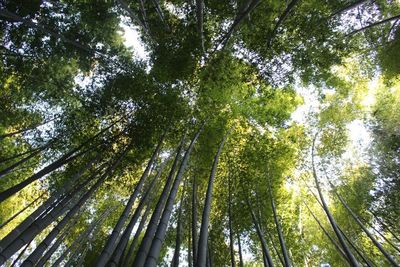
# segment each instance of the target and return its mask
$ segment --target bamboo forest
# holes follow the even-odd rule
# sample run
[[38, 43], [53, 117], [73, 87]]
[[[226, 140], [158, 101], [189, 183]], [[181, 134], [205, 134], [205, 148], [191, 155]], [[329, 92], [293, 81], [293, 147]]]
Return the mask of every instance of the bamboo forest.
[[299, 266], [312, 267], [369, 266], [400, 266], [400, 0], [54, 0], [0, 0], [0, 266], [44, 266], [145, 267], [166, 266], [204, 267]]

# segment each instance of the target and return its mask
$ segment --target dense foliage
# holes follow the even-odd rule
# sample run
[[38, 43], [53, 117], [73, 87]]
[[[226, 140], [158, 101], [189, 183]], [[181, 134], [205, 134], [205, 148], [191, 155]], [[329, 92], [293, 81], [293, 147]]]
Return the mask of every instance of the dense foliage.
[[[400, 2], [395, 0], [358, 1], [336, 0], [315, 1], [233, 0], [227, 1], [195, 0], [127, 0], [101, 1], [3, 0], [0, 6], [0, 265], [9, 266], [269, 266], [400, 266], [400, 54]], [[134, 45], [141, 45], [146, 52], [141, 56], [128, 45], [124, 28], [139, 35]]]

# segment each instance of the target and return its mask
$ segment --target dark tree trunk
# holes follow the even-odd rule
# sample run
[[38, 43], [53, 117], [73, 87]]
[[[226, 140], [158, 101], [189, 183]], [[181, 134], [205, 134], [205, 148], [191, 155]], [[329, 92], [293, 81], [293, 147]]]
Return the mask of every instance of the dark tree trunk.
[[279, 253], [280, 253], [279, 250], [276, 245], [273, 238], [270, 233], [267, 233], [275, 252], [278, 257], [280, 262], [281, 262], [282, 266], [285, 266], [285, 262], [284, 261]]
[[[140, 20], [138, 16], [136, 16], [134, 12], [129, 7], [127, 3], [123, 0], [117, 0], [117, 1], [120, 5], [129, 15], [133, 22], [135, 22], [141, 26], [145, 33], [148, 34], [148, 29], [144, 23]], [[143, 0], [141, 0], [141, 4], [143, 4], [142, 1]]]
[[106, 171], [96, 182], [79, 200], [74, 206], [55, 227], [46, 237], [36, 248], [25, 261], [22, 266], [25, 267], [34, 266], [52, 241], [56, 238], [59, 233], [67, 223], [80, 209], [83, 205], [91, 196], [102, 184], [106, 179], [108, 177], [112, 175], [115, 169], [120, 163], [133, 144], [132, 141], [119, 157]]
[[122, 267], [129, 266], [131, 261], [130, 260], [135, 248], [137, 243], [139, 240], [140, 235], [146, 222], [148, 215], [150, 214], [151, 206], [148, 204], [137, 229], [133, 239], [129, 247], [128, 251], [121, 264], [119, 265]]
[[340, 246], [335, 240], [323, 226], [321, 223], [308, 206], [304, 200], [303, 202], [304, 204], [310, 213], [321, 229], [331, 242], [339, 253], [343, 259], [345, 261], [349, 263], [350, 263], [345, 252], [344, 252]]
[[203, 52], [205, 52], [204, 41], [204, 26], [203, 19], [204, 1], [202, 0], [196, 0], [196, 11], [197, 25], [197, 29], [199, 36], [199, 37], [201, 44], [201, 48]]
[[170, 193], [168, 198], [158, 226], [154, 237], [148, 254], [144, 266], [149, 267], [155, 267], [160, 253], [163, 241], [164, 241], [168, 224], [172, 211], [175, 198], [177, 193], [190, 156], [193, 149], [194, 145], [203, 129], [206, 122], [204, 122], [191, 141], [189, 147], [186, 151], [181, 163], [179, 170], [176, 176]]
[[2, 228], [10, 222], [17, 217], [27, 209], [33, 205], [40, 199], [44, 196], [45, 193], [43, 193], [35, 199], [30, 203], [27, 205], [22, 209], [15, 214], [0, 225], [0, 229]]
[[272, 258], [269, 251], [267, 243], [264, 237], [258, 222], [256, 217], [254, 213], [250, 204], [249, 200], [247, 198], [247, 204], [249, 208], [253, 222], [253, 223], [255, 226], [257, 234], [261, 242], [263, 254], [264, 255], [263, 260], [264, 258], [264, 265], [268, 267], [272, 267], [274, 266], [273, 263]]
[[[294, 8], [299, 1], [300, 0], [292, 0], [289, 4], [285, 10], [280, 16], [275, 26], [267, 43], [269, 47], [272, 43], [277, 33], [279, 28], [283, 22]], [[291, 265], [286, 265], [289, 266]]]
[[209, 219], [211, 208], [211, 203], [213, 187], [216, 170], [218, 165], [219, 157], [222, 151], [223, 146], [231, 131], [230, 129], [225, 136], [220, 144], [217, 152], [215, 156], [209, 179], [205, 202], [202, 217], [202, 221], [200, 230], [198, 248], [198, 252], [196, 264], [196, 267], [205, 267], [206, 265], [208, 234]]
[[240, 235], [238, 232], [237, 237], [238, 244], [239, 260], [239, 265], [240, 267], [244, 267], [244, 265], [242, 251], [241, 243], [240, 239]]
[[315, 140], [316, 142], [317, 135], [316, 135], [313, 141], [312, 150], [312, 171], [315, 182], [320, 199], [324, 210], [335, 233], [347, 257], [351, 266], [356, 267], [354, 266], [359, 266], [359, 264], [351, 251], [347, 245], [343, 237], [338, 228], [336, 221], [331, 214], [326, 203], [320, 187], [318, 178], [315, 167], [314, 160]]
[[[57, 118], [53, 118], [53, 119], [48, 120], [38, 124], [31, 126], [29, 126], [25, 128], [9, 133], [0, 135], [0, 141], [8, 137], [11, 137], [19, 134], [24, 133], [30, 130], [32, 130], [38, 127], [46, 124], [50, 122], [55, 120]], [[2, 14], [1, 11], [0, 14]]]
[[25, 246], [18, 255], [17, 257], [13, 262], [10, 267], [14, 267], [18, 262], [24, 254], [25, 252], [28, 248], [32, 242], [33, 240], [30, 241], [30, 242], [25, 245]]
[[291, 265], [289, 257], [284, 240], [282, 231], [280, 223], [277, 215], [275, 203], [272, 191], [271, 184], [269, 184], [269, 190], [271, 201], [271, 205], [272, 207], [274, 220], [276, 225], [279, 239], [280, 244], [282, 251], [283, 256], [285, 264], [284, 265], [288, 267], [292, 266]]
[[354, 2], [336, 11], [332, 14], [331, 13], [330, 18], [355, 8], [361, 5], [365, 2], [370, 1], [368, 0], [358, 0]]
[[353, 249], [360, 257], [366, 264], [366, 266], [371, 267], [375, 265], [370, 261], [370, 260], [365, 257], [359, 248], [355, 245], [353, 241], [351, 241], [349, 237], [345, 234], [341, 228], [339, 226], [339, 229], [346, 240], [350, 245]]
[[237, 15], [233, 23], [226, 34], [223, 37], [220, 43], [223, 47], [224, 48], [228, 42], [236, 28], [251, 11], [262, 1], [260, 0], [248, 0], [244, 6], [241, 9]]
[[72, 259], [74, 256], [76, 250], [77, 252], [82, 245], [83, 245], [83, 241], [91, 234], [96, 227], [100, 225], [101, 221], [102, 221], [110, 215], [114, 208], [114, 207], [107, 210], [96, 220], [91, 223], [84, 232], [81, 233], [74, 241], [71, 245], [71, 246], [66, 249], [57, 260], [53, 263], [52, 267], [56, 267], [61, 266], [62, 262], [69, 253], [72, 252]]
[[364, 225], [359, 218], [347, 204], [345, 200], [342, 197], [336, 190], [336, 188], [334, 188], [334, 190], [339, 199], [342, 204], [350, 214], [351, 216], [373, 243], [381, 252], [390, 263], [394, 266], [399, 266], [396, 262], [395, 260], [383, 247], [375, 238], [372, 234]]
[[229, 232], [230, 250], [231, 266], [234, 267], [236, 266], [235, 260], [234, 243], [234, 235], [232, 225], [232, 201], [231, 178], [229, 175], [228, 182], [228, 218]]
[[179, 263], [180, 259], [179, 260], [180, 255], [180, 251], [182, 236], [182, 209], [185, 191], [187, 188], [187, 182], [185, 186], [184, 184], [184, 189], [183, 189], [179, 207], [178, 214], [178, 219], [176, 232], [175, 249], [173, 258], [172, 262], [171, 267], [179, 267]]
[[386, 230], [396, 239], [397, 239], [398, 242], [400, 242], [400, 238], [394, 233], [393, 229], [390, 228], [392, 227], [388, 225], [380, 218], [379, 217], [376, 213], [370, 210], [368, 210], [372, 215], [377, 222]]
[[14, 242], [20, 243], [22, 235], [24, 240], [28, 240], [28, 234], [25, 231], [29, 228], [34, 229], [35, 235], [30, 237], [29, 238], [34, 238], [34, 236], [46, 227], [66, 210], [64, 208], [71, 199], [71, 197], [76, 195], [79, 191], [89, 183], [90, 179], [71, 189], [71, 191], [64, 195], [72, 186], [73, 183], [82, 175], [84, 171], [92, 165], [99, 158], [94, 158], [82, 168], [67, 182], [68, 183], [48, 199], [5, 237], [0, 242], [0, 261], [3, 260], [3, 251]]
[[394, 21], [400, 19], [400, 15], [397, 15], [392, 17], [373, 23], [372, 23], [366, 26], [359, 29], [353, 31], [346, 35], [347, 36], [351, 36], [358, 33], [374, 27], [388, 22]]
[[149, 196], [153, 193], [153, 189], [157, 181], [161, 175], [164, 167], [167, 162], [166, 159], [162, 165], [161, 165], [159, 170], [151, 182], [146, 192], [142, 197], [139, 204], [136, 209], [134, 213], [119, 242], [109, 263], [108, 263], [107, 267], [117, 266], [126, 249], [131, 233], [139, 218], [143, 208], [149, 201]]
[[196, 174], [193, 175], [192, 195], [192, 222], [191, 226], [192, 236], [192, 248], [193, 256], [192, 254], [193, 260], [193, 266], [196, 266], [197, 252], [197, 187]]
[[[153, 239], [155, 233], [157, 229], [158, 222], [161, 215], [162, 210], [168, 196], [168, 192], [170, 191], [171, 186], [173, 182], [173, 178], [177, 167], [185, 140], [185, 135], [184, 135], [178, 147], [174, 161], [169, 174], [165, 185], [157, 203], [147, 227], [146, 231], [135, 257], [134, 261], [132, 266], [137, 267], [142, 267], [144, 264]], [[128, 257], [131, 255], [129, 254], [126, 256]]]
[[24, 188], [33, 182], [44, 176], [49, 173], [50, 173], [64, 165], [72, 161], [82, 154], [82, 152], [79, 153], [74, 155], [73, 154], [79, 150], [75, 149], [70, 151], [60, 158], [54, 162], [45, 167], [25, 180], [14, 186], [0, 193], [0, 202], [4, 201], [5, 200], [11, 196]]
[[0, 171], [0, 177], [1, 177], [9, 173], [17, 167], [21, 165], [37, 155], [41, 152], [41, 150], [37, 150], [35, 151], [24, 158], [21, 159], [15, 163], [4, 169]]
[[45, 266], [45, 264], [50, 258], [53, 254], [59, 247], [64, 240], [65, 236], [70, 233], [70, 231], [72, 228], [77, 222], [80, 214], [78, 213], [75, 217], [74, 219], [63, 232], [57, 239], [54, 243], [46, 252], [40, 260], [38, 261], [37, 266]]
[[129, 216], [129, 214], [136, 199], [149, 173], [156, 158], [160, 151], [163, 142], [167, 132], [165, 132], [162, 136], [146, 167], [146, 168], [127, 203], [125, 208], [104, 247], [102, 252], [97, 260], [96, 267], [101, 267], [105, 266], [108, 260], [109, 260], [117, 245], [117, 240], [120, 234], [121, 230]]

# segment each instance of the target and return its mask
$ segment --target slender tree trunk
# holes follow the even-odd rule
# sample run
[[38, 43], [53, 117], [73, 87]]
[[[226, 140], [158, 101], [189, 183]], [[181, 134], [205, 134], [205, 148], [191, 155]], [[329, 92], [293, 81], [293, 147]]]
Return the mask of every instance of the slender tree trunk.
[[161, 175], [164, 167], [168, 160], [165, 160], [161, 166], [159, 170], [151, 182], [146, 192], [142, 197], [139, 204], [134, 213], [119, 242], [110, 261], [107, 266], [110, 267], [117, 266], [126, 249], [131, 233], [139, 218], [143, 208], [149, 201], [149, 196], [153, 193], [153, 189], [157, 181]]
[[149, 31], [149, 27], [148, 27], [146, 11], [144, 4], [144, 0], [139, 0], [139, 5], [142, 16], [142, 20], [144, 21], [142, 21], [144, 28], [145, 26], [145, 31], [149, 34], [150, 34]]
[[[186, 151], [181, 163], [179, 170], [176, 176], [170, 193], [168, 198], [158, 226], [145, 262], [145, 267], [155, 267], [160, 253], [162, 244], [165, 238], [167, 228], [170, 217], [172, 212], [173, 206], [175, 199], [177, 193], [185, 170], [190, 156], [193, 149], [194, 145], [203, 129], [206, 122], [204, 122], [191, 141], [189, 147]], [[136, 266], [140, 267], [141, 265]]]
[[31, 126], [29, 126], [25, 128], [9, 133], [0, 135], [0, 141], [8, 137], [11, 137], [19, 134], [24, 133], [30, 130], [32, 130], [38, 127], [46, 124], [50, 122], [55, 120], [57, 118], [53, 118], [53, 119], [48, 120], [38, 124]]
[[232, 225], [232, 201], [231, 178], [229, 175], [228, 182], [228, 218], [229, 232], [230, 250], [231, 266], [234, 267], [236, 266], [235, 260], [234, 241], [234, 235]]
[[4, 201], [5, 200], [14, 194], [23, 189], [30, 184], [35, 181], [49, 173], [50, 173], [64, 165], [72, 161], [82, 154], [82, 151], [77, 154], [73, 155], [78, 150], [76, 149], [70, 151], [60, 158], [54, 162], [45, 167], [25, 180], [14, 186], [0, 193], [0, 202]]
[[121, 267], [129, 266], [131, 261], [131, 256], [133, 253], [137, 243], [139, 241], [140, 235], [141, 234], [147, 219], [148, 215], [150, 214], [151, 208], [150, 204], [148, 204], [137, 229], [133, 239], [130, 245], [127, 253], [122, 262]]
[[228, 31], [222, 39], [220, 43], [224, 47], [225, 47], [232, 35], [236, 28], [243, 20], [261, 1], [262, 0], [250, 0], [246, 2], [246, 3], [241, 9], [237, 15], [233, 23]]
[[257, 234], [260, 239], [264, 256], [264, 265], [268, 267], [272, 267], [274, 266], [273, 263], [272, 258], [269, 251], [267, 243], [264, 237], [255, 215], [248, 199], [246, 199], [251, 215], [253, 222], [253, 223], [255, 226]]
[[22, 265], [23, 267], [34, 266], [37, 262], [43, 253], [58, 234], [63, 228], [72, 216], [76, 214], [83, 205], [91, 196], [102, 184], [106, 179], [108, 177], [112, 175], [115, 169], [120, 163], [134, 143], [131, 142], [115, 162], [106, 171], [96, 182], [79, 200], [74, 206], [64, 217], [57, 225], [35, 249]]
[[397, 236], [391, 228], [390, 226], [389, 226], [380, 218], [379, 217], [376, 213], [368, 209], [369, 213], [371, 213], [375, 220], [385, 229], [396, 239], [397, 239], [398, 242], [400, 242], [400, 238], [398, 237]]
[[100, 225], [101, 221], [102, 221], [110, 215], [114, 208], [114, 207], [107, 210], [96, 220], [91, 223], [86, 230], [79, 235], [74, 241], [71, 245], [71, 246], [66, 249], [57, 260], [53, 263], [52, 267], [56, 267], [61, 266], [62, 262], [69, 253], [72, 252], [72, 257], [71, 255], [72, 259], [74, 255], [74, 252], [79, 250], [79, 249], [82, 245], [83, 240], [89, 236], [98, 225]]
[[[95, 157], [84, 166], [72, 177], [68, 180], [66, 185], [64, 186], [58, 191], [53, 195], [49, 197], [46, 201], [25, 219], [16, 227], [5, 237], [0, 241], [0, 253], [12, 243], [17, 240], [18, 237], [33, 224], [33, 225], [37, 231], [40, 231], [46, 227], [59, 215], [63, 208], [68, 202], [72, 196], [76, 194], [79, 190], [87, 184], [91, 180], [88, 180], [80, 185], [76, 187], [71, 189], [73, 184], [86, 170], [88, 168], [98, 160], [98, 157]], [[64, 195], [70, 188], [71, 190], [68, 194]], [[43, 215], [46, 215], [38, 221], [40, 222], [36, 221]], [[0, 254], [0, 262], [2, 259], [2, 254]], [[45, 219], [51, 217], [49, 221]], [[56, 207], [52, 209], [54, 205]], [[50, 212], [46, 212], [50, 210]], [[25, 239], [27, 238], [25, 235]]]
[[212, 267], [212, 261], [209, 245], [207, 241], [207, 247], [206, 262], [206, 267]]
[[11, 267], [15, 266], [24, 254], [25, 252], [28, 248], [32, 242], [33, 240], [30, 241], [30, 242], [26, 244], [22, 250], [18, 255], [16, 259], [15, 259], [11, 265]]
[[209, 179], [205, 202], [203, 211], [202, 220], [199, 237], [198, 250], [197, 260], [196, 263], [196, 267], [206, 267], [206, 259], [208, 235], [209, 217], [211, 209], [211, 203], [213, 187], [215, 175], [220, 155], [225, 142], [232, 129], [231, 128], [225, 136], [220, 144], [217, 152], [215, 156]]
[[201, 48], [203, 52], [205, 52], [204, 41], [204, 26], [203, 19], [204, 1], [202, 0], [196, 0], [196, 9], [197, 25], [197, 29], [199, 36], [199, 37], [201, 44]]
[[8, 161], [12, 160], [25, 155], [34, 153], [38, 151], [42, 151], [45, 150], [46, 147], [48, 147], [48, 144], [45, 145], [40, 147], [30, 149], [24, 152], [19, 153], [12, 156], [10, 156], [6, 158], [0, 158], [0, 164], [4, 163]]
[[146, 179], [157, 156], [160, 151], [164, 139], [167, 132], [165, 131], [160, 140], [148, 163], [146, 168], [141, 177], [138, 183], [135, 187], [134, 191], [129, 199], [125, 208], [116, 225], [113, 230], [100, 255], [95, 266], [97, 267], [101, 267], [105, 266], [107, 262], [112, 255], [117, 244], [117, 240], [120, 234], [121, 230], [129, 216], [129, 214], [136, 199]]
[[[269, 38], [267, 43], [269, 47], [271, 45], [277, 33], [279, 28], [284, 21], [289, 15], [299, 1], [300, 0], [292, 0], [287, 7], [284, 12], [280, 15], [278, 20]], [[286, 265], [289, 266], [291, 265]]]
[[275, 244], [275, 243], [271, 234], [269, 233], [267, 233], [268, 237], [271, 242], [273, 248], [276, 254], [279, 259], [280, 263], [281, 261], [282, 266], [285, 266], [285, 262], [284, 261], [279, 253], [280, 253], [276, 245]]
[[179, 267], [179, 263], [180, 259], [179, 260], [180, 255], [180, 251], [182, 236], [182, 209], [185, 192], [185, 191], [187, 188], [187, 181], [184, 186], [184, 188], [182, 192], [178, 213], [178, 219], [176, 232], [175, 249], [173, 258], [172, 262], [171, 267]]
[[192, 195], [192, 222], [191, 226], [192, 234], [192, 240], [193, 262], [193, 266], [196, 266], [197, 252], [197, 187], [196, 174], [193, 175]]
[[91, 48], [81, 44], [74, 40], [69, 39], [62, 35], [52, 31], [30, 20], [27, 20], [21, 17], [16, 14], [9, 11], [5, 9], [1, 9], [3, 10], [0, 10], [0, 16], [15, 21], [21, 22], [32, 28], [34, 28], [46, 33], [58, 39], [58, 38], [64, 42], [69, 44], [75, 47], [85, 51], [92, 55], [96, 53], [98, 51], [91, 49]]
[[[188, 263], [188, 267], [193, 267], [193, 263], [192, 248], [191, 250], [192, 245], [191, 228], [191, 216], [188, 216], [188, 224], [187, 222], [188, 228], [188, 235], [187, 233], [188, 241], [188, 255], [187, 259]], [[189, 209], [189, 199], [187, 205]], [[188, 196], [189, 198], [189, 195]]]
[[238, 231], [237, 236], [238, 247], [239, 257], [239, 267], [244, 267], [243, 257], [242, 252], [242, 248], [241, 246], [240, 235]]
[[355, 1], [349, 5], [346, 6], [336, 11], [332, 14], [331, 13], [330, 18], [334, 17], [334, 16], [338, 15], [355, 8], [361, 5], [365, 2], [370, 1], [368, 0], [357, 0]]
[[400, 15], [397, 15], [380, 21], [378, 22], [372, 23], [366, 26], [359, 29], [353, 31], [346, 35], [348, 37], [358, 33], [374, 27], [388, 22], [394, 21], [400, 19]]
[[274, 220], [276, 225], [279, 239], [280, 244], [282, 251], [283, 256], [285, 264], [284, 265], [288, 267], [292, 266], [291, 265], [289, 257], [284, 240], [282, 231], [280, 223], [277, 215], [275, 203], [272, 191], [271, 185], [269, 182], [269, 191], [273, 213]]
[[395, 260], [383, 247], [375, 238], [370, 231], [366, 228], [358, 217], [353, 211], [347, 204], [345, 200], [342, 197], [336, 190], [336, 188], [334, 188], [334, 190], [339, 199], [342, 204], [350, 214], [351, 216], [354, 220], [361, 228], [374, 244], [381, 252], [390, 263], [394, 266], [399, 266], [396, 262]]
[[[173, 177], [177, 168], [177, 167], [185, 140], [185, 135], [184, 135], [178, 147], [176, 155], [165, 185], [148, 224], [146, 231], [135, 257], [134, 261], [132, 266], [136, 267], [143, 266], [145, 262], [152, 241], [157, 228], [158, 222], [161, 215], [162, 209], [166, 200], [171, 186], [173, 182]], [[129, 257], [129, 254], [126, 256]]]
[[129, 7], [127, 3], [123, 0], [116, 0], [119, 4], [129, 15], [133, 22], [137, 23], [143, 29], [146, 34], [148, 34], [148, 29], [144, 23], [142, 23], [142, 22]]
[[339, 253], [343, 260], [349, 263], [350, 263], [345, 252], [343, 251], [341, 247], [329, 233], [323, 226], [321, 223], [308, 206], [304, 200], [303, 202], [307, 209], [310, 213], [321, 229], [331, 242]]
[[372, 267], [373, 266], [372, 262], [363, 255], [360, 250], [350, 239], [343, 231], [339, 226], [339, 229], [346, 240], [350, 245], [353, 249], [360, 257], [366, 264], [368, 267]]
[[331, 214], [326, 203], [319, 184], [318, 175], [317, 177], [314, 161], [314, 157], [315, 143], [317, 136], [316, 134], [314, 140], [313, 138], [312, 153], [312, 171], [315, 182], [319, 196], [325, 212], [336, 235], [347, 257], [351, 266], [356, 267], [360, 266], [359, 265], [359, 264], [349, 248], [345, 242], [344, 238], [343, 237], [338, 228], [336, 221]]
[[9, 173], [17, 167], [21, 165], [37, 155], [41, 152], [41, 150], [37, 150], [35, 151], [24, 158], [21, 159], [15, 163], [4, 169], [0, 171], [0, 177], [2, 177]]
[[2, 228], [17, 217], [22, 213], [33, 205], [40, 199], [44, 196], [45, 193], [43, 193], [40, 195], [30, 203], [27, 205], [22, 209], [16, 213], [11, 217], [4, 222], [0, 225], [0, 229]]
[[74, 219], [63, 232], [57, 239], [54, 243], [46, 252], [40, 260], [38, 261], [37, 266], [45, 266], [45, 264], [50, 258], [53, 254], [59, 247], [64, 240], [65, 236], [69, 233], [72, 228], [77, 222], [80, 216], [79, 212], [75, 217]]

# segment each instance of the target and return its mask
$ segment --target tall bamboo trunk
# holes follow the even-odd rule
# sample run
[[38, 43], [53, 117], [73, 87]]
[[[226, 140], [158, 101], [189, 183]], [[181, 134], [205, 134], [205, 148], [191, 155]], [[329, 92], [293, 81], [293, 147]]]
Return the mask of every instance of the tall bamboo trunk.
[[244, 267], [244, 263], [243, 259], [242, 250], [240, 238], [240, 235], [238, 231], [237, 236], [238, 247], [239, 257], [239, 265], [240, 267]]
[[119, 219], [103, 249], [95, 265], [97, 267], [101, 267], [105, 266], [108, 260], [109, 260], [117, 245], [117, 240], [120, 234], [121, 230], [125, 223], [128, 218], [129, 214], [136, 199], [147, 177], [156, 158], [160, 151], [163, 142], [167, 132], [165, 131], [160, 140], [147, 165], [138, 183], [135, 187], [134, 191], [128, 201], [124, 210]]
[[148, 216], [149, 216], [151, 210], [151, 206], [150, 204], [151, 203], [147, 204], [146, 209], [143, 215], [142, 216], [141, 220], [137, 229], [130, 245], [128, 251], [119, 266], [123, 267], [131, 265], [130, 264], [131, 260], [131, 256], [133, 253], [137, 243], [139, 241], [140, 235], [141, 234], [146, 222]]
[[324, 210], [333, 229], [338, 239], [340, 244], [348, 259], [351, 266], [356, 267], [360, 266], [359, 265], [359, 264], [351, 251], [347, 245], [343, 237], [338, 228], [336, 221], [330, 212], [328, 207], [325, 201], [325, 199], [322, 193], [319, 182], [315, 167], [314, 160], [315, 141], [316, 141], [317, 136], [316, 134], [314, 140], [313, 138], [312, 153], [312, 172], [315, 182], [318, 193]]
[[339, 254], [344, 261], [350, 263], [345, 252], [343, 251], [341, 247], [336, 241], [329, 233], [325, 228], [314, 214], [305, 201], [303, 201], [303, 202], [307, 209], [319, 226], [323, 232], [334, 246], [339, 253]]
[[361, 259], [365, 262], [366, 266], [371, 267], [375, 266], [374, 265], [367, 257], [362, 254], [365, 252], [361, 252], [360, 248], [356, 246], [352, 240], [346, 235], [340, 227], [339, 228], [339, 229], [346, 240], [357, 254], [359, 255]]
[[185, 153], [183, 158], [178, 172], [176, 176], [171, 190], [169, 195], [163, 212], [158, 226], [145, 262], [144, 266], [149, 267], [155, 267], [161, 250], [162, 244], [165, 238], [167, 228], [170, 217], [172, 213], [173, 206], [175, 199], [177, 193], [184, 173], [192, 151], [195, 144], [198, 138], [204, 127], [205, 123], [204, 122], [191, 141], [189, 146]]
[[278, 257], [280, 262], [281, 262], [282, 266], [285, 266], [285, 263], [280, 254], [279, 250], [276, 245], [271, 234], [269, 233], [267, 233], [268, 237], [271, 242], [273, 248], [275, 252]]
[[40, 150], [36, 150], [27, 156], [21, 159], [15, 163], [4, 169], [0, 171], [0, 177], [2, 177], [14, 170], [17, 167], [23, 164], [28, 161], [32, 158], [39, 154], [42, 151]]
[[77, 158], [78, 156], [82, 155], [82, 152], [79, 153], [74, 155], [72, 155], [78, 151], [77, 149], [74, 149], [68, 152], [57, 160], [45, 167], [41, 170], [16, 185], [13, 186], [0, 193], [0, 202], [2, 202], [14, 194], [23, 189], [27, 186], [33, 182], [50, 173], [64, 165], [65, 165]]
[[107, 130], [112, 127], [115, 123], [113, 123], [96, 134], [88, 139], [77, 147], [69, 151], [58, 159], [42, 169], [28, 178], [18, 184], [11, 187], [0, 193], [0, 202], [1, 202], [23, 189], [30, 184], [35, 181], [52, 172], [65, 165], [91, 150], [100, 145], [100, 144], [89, 146], [90, 148], [81, 150], [86, 146], [93, 140], [95, 139]]
[[347, 204], [346, 202], [338, 192], [336, 192], [336, 187], [334, 190], [339, 199], [342, 204], [346, 209], [354, 220], [360, 227], [373, 243], [381, 252], [390, 263], [394, 266], [399, 266], [399, 265], [395, 260], [383, 247], [376, 239], [372, 234], [364, 225], [359, 218]]
[[193, 175], [192, 195], [192, 222], [191, 226], [192, 236], [192, 252], [193, 266], [196, 266], [197, 252], [197, 187], [196, 174]]
[[[269, 39], [268, 38], [267, 45], [270, 47], [275, 37], [278, 32], [278, 30], [281, 25], [289, 15], [292, 11], [296, 5], [299, 1], [300, 0], [292, 0], [287, 6], [287, 7], [284, 12], [280, 15], [277, 22], [274, 27]], [[285, 260], [285, 264], [287, 264], [286, 262]], [[291, 265], [286, 265], [289, 266]]]
[[232, 202], [231, 182], [231, 178], [229, 175], [228, 182], [228, 217], [229, 233], [230, 253], [231, 262], [231, 266], [234, 267], [236, 266], [235, 260], [234, 243], [234, 235], [232, 225]]
[[171, 267], [179, 267], [179, 263], [180, 259], [179, 260], [180, 255], [180, 251], [182, 236], [182, 215], [183, 203], [185, 192], [186, 188], [187, 190], [187, 183], [185, 183], [186, 185], [184, 185], [184, 189], [182, 192], [178, 213], [178, 220], [177, 224], [176, 233], [175, 247], [174, 254], [172, 262]]
[[52, 265], [52, 267], [56, 267], [61, 266], [62, 262], [69, 253], [72, 252], [72, 258], [74, 255], [75, 251], [78, 251], [79, 249], [83, 244], [84, 239], [88, 237], [93, 231], [97, 226], [99, 226], [102, 221], [110, 215], [113, 210], [114, 207], [108, 209], [104, 212], [102, 213], [98, 219], [93, 221], [87, 228], [87, 229], [78, 236], [73, 242], [70, 247], [68, 247]]
[[0, 225], [0, 229], [2, 228], [17, 217], [26, 210], [32, 206], [45, 195], [45, 192], [44, 192], [31, 202], [22, 209], [16, 213], [8, 219], [5, 221]]
[[202, 216], [202, 220], [199, 237], [198, 248], [198, 252], [196, 264], [196, 267], [205, 267], [206, 265], [207, 252], [208, 234], [209, 219], [211, 208], [212, 193], [213, 189], [215, 175], [218, 164], [220, 154], [221, 154], [224, 144], [230, 133], [232, 128], [224, 137], [220, 144], [216, 154], [214, 158], [213, 164], [209, 178], [204, 207]]
[[111, 259], [107, 265], [109, 267], [117, 266], [126, 249], [131, 233], [139, 218], [143, 208], [149, 202], [149, 198], [151, 194], [152, 196], [154, 186], [161, 175], [164, 167], [168, 160], [165, 160], [155, 176], [152, 180], [145, 193], [142, 197], [128, 225], [123, 233], [120, 241], [119, 241]]
[[[79, 185], [74, 187], [68, 194], [64, 195], [64, 189], [60, 190], [46, 201], [36, 210], [17, 226], [13, 231], [0, 241], [0, 246], [1, 250], [0, 257], [0, 262], [7, 259], [27, 242], [33, 239], [38, 233], [44, 229], [65, 212], [68, 210], [68, 204], [75, 195], [91, 181], [91, 179], [88, 179]], [[81, 169], [71, 180], [71, 184], [85, 171]], [[91, 176], [94, 177], [102, 169], [100, 168]], [[67, 186], [69, 188], [69, 182]], [[89, 162], [90, 164], [94, 162]]]
[[254, 225], [256, 229], [257, 234], [260, 240], [262, 246], [264, 265], [268, 267], [274, 267], [271, 255], [269, 251], [267, 243], [255, 215], [248, 199], [246, 199]]
[[64, 240], [65, 236], [70, 233], [70, 231], [75, 224], [77, 223], [80, 216], [79, 212], [72, 221], [59, 237], [57, 239], [54, 243], [46, 252], [40, 260], [38, 261], [37, 266], [44, 266], [45, 264], [50, 258], [53, 254], [59, 247]]
[[269, 182], [269, 191], [273, 213], [274, 220], [276, 225], [279, 239], [280, 244], [282, 251], [283, 256], [285, 264], [285, 266], [290, 267], [291, 265], [289, 257], [286, 246], [284, 240], [282, 231], [280, 223], [277, 215], [275, 203], [272, 191], [271, 185]]
[[[163, 207], [173, 182], [173, 178], [179, 162], [185, 140], [185, 134], [182, 138], [177, 150], [176, 155], [165, 185], [154, 210], [149, 222], [144, 236], [137, 252], [132, 266], [136, 267], [143, 266], [145, 262], [152, 241], [157, 228], [158, 222], [160, 218]], [[127, 255], [128, 258], [130, 255]]]
[[108, 177], [112, 175], [115, 169], [120, 163], [134, 143], [131, 142], [118, 158], [95, 183], [79, 200], [74, 206], [64, 217], [57, 225], [35, 249], [22, 265], [23, 267], [34, 266], [52, 241], [56, 238], [59, 233], [71, 218], [72, 216], [76, 214], [83, 205], [91, 196], [102, 184]]

